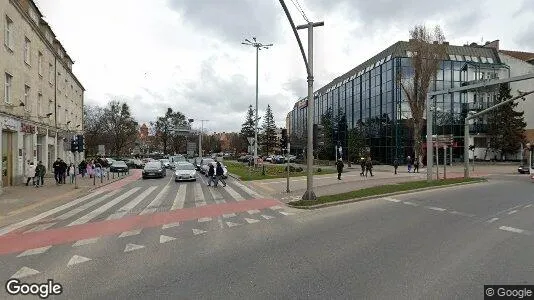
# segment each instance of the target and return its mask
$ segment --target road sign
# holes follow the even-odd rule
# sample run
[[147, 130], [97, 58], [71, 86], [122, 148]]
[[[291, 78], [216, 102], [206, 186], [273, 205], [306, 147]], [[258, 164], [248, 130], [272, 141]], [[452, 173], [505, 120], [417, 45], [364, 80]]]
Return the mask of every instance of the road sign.
[[254, 143], [255, 138], [253, 137], [247, 137], [247, 139], [249, 143], [251, 146], [255, 144]]

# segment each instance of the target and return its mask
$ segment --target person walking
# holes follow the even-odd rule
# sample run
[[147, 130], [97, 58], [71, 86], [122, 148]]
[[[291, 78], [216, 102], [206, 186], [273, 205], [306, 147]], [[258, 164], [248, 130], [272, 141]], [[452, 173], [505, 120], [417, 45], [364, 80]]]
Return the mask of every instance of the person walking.
[[414, 174], [415, 172], [419, 173], [419, 159], [416, 157], [414, 160]]
[[35, 181], [36, 167], [33, 162], [30, 162], [28, 161], [29, 164], [27, 165], [26, 172], [27, 181], [26, 182], [26, 186], [30, 186], [29, 185], [30, 180], [32, 180], [32, 184], [35, 185]]
[[226, 187], [226, 182], [223, 177], [224, 175], [224, 170], [220, 162], [217, 162], [216, 173], [216, 178], [215, 187], [217, 187], [218, 181], [221, 181], [223, 183], [223, 187]]
[[412, 161], [410, 156], [408, 156], [407, 159], [407, 163], [408, 173], [410, 173], [412, 165]]
[[42, 163], [42, 161], [39, 161], [37, 166], [36, 169], [36, 187], [44, 186], [44, 176], [46, 172], [46, 168]]
[[73, 163], [71, 163], [69, 167], [68, 174], [69, 172], [70, 182], [71, 184], [74, 183], [75, 175], [75, 167]]
[[360, 161], [361, 171], [360, 176], [365, 176], [366, 162], [364, 158], [362, 157]]
[[61, 168], [60, 158], [57, 158], [57, 159], [53, 164], [54, 177], [56, 182], [56, 184], [60, 184], [60, 166]]
[[338, 180], [341, 180], [341, 174], [343, 171], [344, 165], [341, 158], [337, 161], [336, 165], [337, 167], [338, 176]]
[[369, 158], [367, 159], [365, 167], [366, 167], [366, 171], [365, 175], [367, 178], [367, 172], [369, 172], [372, 178], [374, 176], [372, 172], [372, 168], [373, 168], [371, 157], [367, 157]]
[[394, 169], [394, 173], [396, 176], [397, 172], [397, 171], [399, 164], [397, 159], [395, 159], [393, 163]]
[[62, 160], [61, 159], [60, 165], [61, 163], [60, 171], [61, 183], [66, 184], [66, 180], [67, 176], [68, 166], [66, 162]]
[[215, 169], [213, 165], [214, 164], [210, 164], [209, 166], [208, 175], [208, 186], [211, 186], [212, 181], [215, 187], [218, 184], [215, 181]]

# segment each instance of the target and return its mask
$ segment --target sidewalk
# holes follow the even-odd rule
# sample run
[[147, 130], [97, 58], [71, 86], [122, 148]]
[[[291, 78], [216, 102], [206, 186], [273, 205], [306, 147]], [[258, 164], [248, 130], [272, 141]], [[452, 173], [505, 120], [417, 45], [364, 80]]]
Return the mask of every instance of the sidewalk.
[[78, 174], [76, 181], [77, 189], [75, 189], [75, 184], [70, 184], [70, 178], [67, 178], [67, 183], [58, 185], [53, 177], [45, 177], [45, 181], [44, 186], [38, 188], [34, 186], [25, 186], [26, 185], [5, 187], [0, 197], [0, 220], [6, 217], [15, 215], [46, 204], [59, 201], [64, 201], [77, 198], [86, 194], [98, 188], [128, 177], [140, 172], [140, 170], [130, 170], [129, 174], [108, 173], [102, 178], [89, 178], [89, 176], [82, 177]]

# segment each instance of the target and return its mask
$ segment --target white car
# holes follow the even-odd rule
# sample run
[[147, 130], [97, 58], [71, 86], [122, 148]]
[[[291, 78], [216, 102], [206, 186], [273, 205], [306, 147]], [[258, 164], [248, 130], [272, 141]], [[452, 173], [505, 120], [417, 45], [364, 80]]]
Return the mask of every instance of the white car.
[[174, 178], [175, 182], [182, 181], [196, 181], [196, 169], [194, 165], [189, 163], [176, 163], [175, 166]]

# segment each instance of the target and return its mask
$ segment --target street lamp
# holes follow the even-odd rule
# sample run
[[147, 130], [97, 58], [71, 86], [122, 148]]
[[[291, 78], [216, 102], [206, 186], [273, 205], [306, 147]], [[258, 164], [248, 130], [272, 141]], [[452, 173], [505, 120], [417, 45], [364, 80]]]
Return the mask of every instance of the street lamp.
[[255, 121], [254, 144], [254, 165], [256, 168], [258, 155], [257, 150], [258, 150], [257, 145], [258, 137], [257, 139], [258, 127], [258, 56], [259, 50], [263, 49], [267, 49], [272, 46], [274, 45], [272, 44], [263, 44], [257, 41], [255, 37], [253, 37], [253, 42], [246, 38], [244, 43], [243, 41], [241, 44], [254, 47], [256, 48], [256, 88], [255, 111]]

